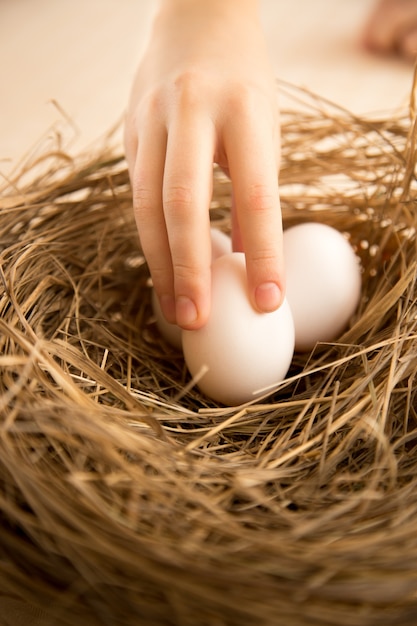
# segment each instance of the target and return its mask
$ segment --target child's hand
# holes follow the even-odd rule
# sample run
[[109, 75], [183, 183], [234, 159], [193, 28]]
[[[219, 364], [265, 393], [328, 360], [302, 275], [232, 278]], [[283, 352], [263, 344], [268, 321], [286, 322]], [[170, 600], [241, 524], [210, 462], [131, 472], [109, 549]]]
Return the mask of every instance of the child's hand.
[[279, 141], [280, 137], [276, 89], [259, 20], [257, 0], [165, 0], [155, 21], [151, 38], [134, 82], [125, 127], [125, 146], [133, 192], [134, 210], [141, 243], [163, 311], [168, 321], [193, 329], [203, 326], [209, 314], [211, 249], [209, 225], [209, 207], [212, 190], [213, 162], [217, 163], [231, 176], [234, 199], [233, 232], [234, 247], [245, 251], [250, 296], [255, 307], [261, 311], [275, 310], [281, 302], [283, 289], [282, 228], [278, 189]]

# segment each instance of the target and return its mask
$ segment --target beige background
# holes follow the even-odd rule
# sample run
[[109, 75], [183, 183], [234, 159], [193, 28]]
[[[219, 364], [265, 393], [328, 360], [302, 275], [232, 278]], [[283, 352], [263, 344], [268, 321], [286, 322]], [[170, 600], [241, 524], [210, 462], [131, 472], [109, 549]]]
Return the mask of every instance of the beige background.
[[[0, 172], [6, 174], [39, 139], [54, 135], [52, 129], [61, 134], [66, 148], [73, 154], [104, 135], [122, 117], [135, 69], [145, 42], [155, 4], [154, 0], [0, 0]], [[314, 91], [358, 113], [389, 110], [404, 104], [410, 91], [412, 69], [410, 64], [394, 59], [379, 58], [361, 49], [358, 40], [361, 27], [372, 5], [373, 0], [261, 0], [263, 19], [277, 76]]]

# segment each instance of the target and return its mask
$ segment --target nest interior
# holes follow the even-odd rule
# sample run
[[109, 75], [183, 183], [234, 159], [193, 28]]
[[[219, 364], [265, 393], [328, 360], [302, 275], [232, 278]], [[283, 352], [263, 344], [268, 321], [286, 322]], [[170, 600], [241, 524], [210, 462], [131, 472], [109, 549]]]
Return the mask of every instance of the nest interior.
[[[319, 345], [308, 355], [295, 355], [288, 378], [258, 401], [234, 408], [219, 406], [203, 397], [189, 379], [182, 356], [160, 339], [151, 313], [149, 272], [138, 247], [128, 175], [123, 157], [111, 151], [72, 159], [60, 149], [32, 157], [4, 186], [0, 201], [0, 570], [0, 591], [45, 611], [45, 624], [208, 626], [327, 626], [415, 625], [417, 618], [417, 455], [416, 116], [413, 87], [409, 108], [392, 115], [361, 118], [308, 94], [296, 92], [297, 104], [282, 113], [282, 162], [280, 182], [284, 227], [308, 219], [331, 224], [347, 235], [362, 261], [363, 287], [360, 305], [345, 334], [332, 344]], [[215, 168], [211, 221], [225, 232], [230, 232], [230, 182]]]

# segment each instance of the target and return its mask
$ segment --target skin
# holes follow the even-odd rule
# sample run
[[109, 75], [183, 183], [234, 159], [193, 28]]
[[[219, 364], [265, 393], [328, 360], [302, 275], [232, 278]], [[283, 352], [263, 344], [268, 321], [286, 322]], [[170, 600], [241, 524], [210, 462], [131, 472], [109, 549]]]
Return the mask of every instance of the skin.
[[134, 212], [142, 246], [163, 312], [168, 321], [189, 329], [199, 328], [207, 321], [210, 308], [210, 254], [209, 207], [212, 191], [213, 163], [217, 163], [230, 175], [233, 188], [233, 249], [245, 251], [250, 299], [258, 311], [272, 311], [280, 305], [284, 288], [282, 249], [282, 224], [278, 190], [279, 148], [280, 132], [275, 82], [259, 18], [258, 0], [166, 0], [160, 3], [149, 44], [139, 66], [133, 86], [125, 127], [125, 146], [133, 192]]
[[[249, 293], [254, 308], [261, 312], [273, 311], [281, 304], [285, 290], [282, 248], [282, 225], [278, 185], [280, 150], [280, 132], [276, 85], [259, 16], [259, 0], [159, 0], [151, 35], [133, 83], [125, 124], [125, 150], [132, 186], [134, 211], [142, 249], [147, 260], [156, 293], [166, 320], [189, 330], [204, 326], [210, 312], [211, 258], [209, 207], [212, 193], [213, 163], [217, 163], [230, 176], [232, 184], [232, 237], [234, 250], [245, 252]], [[414, 60], [417, 47], [417, 0], [379, 0], [364, 27], [362, 40], [366, 46], [379, 53], [395, 53]]]
[[379, 0], [375, 5], [363, 29], [363, 41], [366, 47], [375, 52], [390, 55], [395, 54], [411, 61], [415, 61], [417, 53], [417, 0]]

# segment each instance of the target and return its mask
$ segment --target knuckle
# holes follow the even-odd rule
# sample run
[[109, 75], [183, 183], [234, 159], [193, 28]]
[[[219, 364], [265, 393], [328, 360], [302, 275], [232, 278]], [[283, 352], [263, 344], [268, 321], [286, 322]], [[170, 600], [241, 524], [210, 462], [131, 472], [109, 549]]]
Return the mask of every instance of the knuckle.
[[132, 183], [133, 209], [135, 217], [140, 220], [147, 217], [153, 210], [153, 194], [150, 188], [140, 179], [134, 179]]
[[198, 281], [201, 275], [200, 269], [185, 260], [177, 259], [174, 263], [173, 268], [176, 279], [189, 283]]
[[266, 97], [262, 90], [253, 85], [239, 82], [234, 85], [230, 93], [228, 101], [229, 111], [231, 115], [246, 118], [251, 118], [255, 115], [259, 116], [259, 111], [262, 111], [262, 116], [266, 111]]
[[253, 95], [249, 93], [247, 88], [238, 85], [235, 92], [229, 95], [227, 102], [227, 117], [230, 123], [234, 121], [238, 120], [242, 123], [248, 124], [255, 114], [254, 112], [255, 106], [253, 103]]
[[252, 127], [262, 122], [262, 125], [269, 128], [271, 132], [279, 136], [279, 112], [276, 99], [273, 98], [266, 88], [259, 85], [247, 83], [236, 83], [230, 91], [227, 101], [228, 120], [232, 122], [239, 120], [248, 127]]
[[275, 249], [271, 247], [263, 247], [255, 250], [252, 257], [249, 261], [255, 265], [260, 265], [263, 267], [273, 265], [277, 262], [277, 253]]
[[163, 204], [165, 210], [171, 213], [175, 213], [176, 215], [187, 214], [192, 210], [194, 204], [192, 191], [189, 186], [180, 184], [173, 184], [168, 186], [164, 192]]
[[248, 194], [248, 202], [250, 210], [257, 213], [265, 213], [269, 214], [277, 209], [277, 195], [273, 193], [270, 187], [256, 183], [250, 186]]
[[175, 259], [173, 263], [173, 269], [175, 285], [179, 292], [184, 291], [190, 293], [205, 293], [210, 280], [210, 275], [209, 268], [204, 268], [198, 260], [193, 263], [191, 259]]
[[162, 114], [165, 108], [165, 96], [162, 90], [163, 89], [157, 88], [150, 89], [150, 90], [143, 94], [141, 101], [140, 108], [140, 117], [146, 120], [148, 119], [159, 118]]
[[196, 104], [201, 101], [201, 96], [203, 88], [207, 90], [208, 85], [202, 76], [201, 72], [191, 68], [178, 74], [173, 82], [173, 93], [175, 101], [179, 106], [185, 108], [192, 107]]
[[162, 286], [164, 286], [167, 281], [167, 268], [159, 263], [157, 257], [151, 259], [149, 263], [150, 267], [150, 270], [154, 286], [158, 286], [162, 291]]

